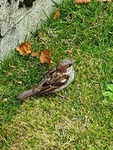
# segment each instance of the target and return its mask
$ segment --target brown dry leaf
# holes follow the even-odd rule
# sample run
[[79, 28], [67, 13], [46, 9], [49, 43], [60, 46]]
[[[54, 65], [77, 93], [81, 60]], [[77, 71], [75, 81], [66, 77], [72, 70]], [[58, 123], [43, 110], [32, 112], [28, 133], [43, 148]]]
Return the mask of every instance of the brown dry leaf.
[[45, 50], [40, 51], [40, 62], [43, 63], [48, 63], [46, 64], [50, 65], [52, 61], [51, 55], [51, 51], [47, 49]]
[[74, 3], [79, 4], [84, 4], [90, 2], [92, 0], [74, 0]]
[[17, 52], [18, 50], [21, 55], [26, 55], [31, 53], [32, 51], [32, 47], [30, 43], [28, 42], [24, 42], [26, 43], [22, 43], [19, 47], [16, 48]]
[[57, 8], [55, 13], [53, 17], [53, 20], [56, 20], [60, 15], [60, 8]]
[[12, 72], [8, 72], [8, 75], [12, 76], [14, 74]]
[[39, 53], [37, 52], [33, 52], [29, 55], [32, 57], [35, 57], [39, 55]]

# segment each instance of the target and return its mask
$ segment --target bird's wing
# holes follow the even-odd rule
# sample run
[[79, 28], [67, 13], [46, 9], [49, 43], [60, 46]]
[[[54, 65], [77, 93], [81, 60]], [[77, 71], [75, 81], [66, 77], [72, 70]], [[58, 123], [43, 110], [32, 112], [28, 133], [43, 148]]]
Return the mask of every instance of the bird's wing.
[[42, 94], [43, 93], [48, 93], [55, 92], [53, 91], [65, 85], [67, 82], [69, 78], [69, 77], [70, 76], [66, 75], [59, 76], [61, 75], [57, 76], [56, 78], [52, 79], [49, 81], [45, 82], [42, 86], [40, 93]]
[[34, 94], [41, 94], [54, 92], [54, 90], [55, 90], [66, 84], [69, 78], [69, 76], [64, 74], [65, 75], [61, 75], [58, 71], [56, 74], [56, 70], [52, 70], [50, 71], [48, 72], [50, 73], [47, 73], [44, 79], [33, 89], [32, 90]]

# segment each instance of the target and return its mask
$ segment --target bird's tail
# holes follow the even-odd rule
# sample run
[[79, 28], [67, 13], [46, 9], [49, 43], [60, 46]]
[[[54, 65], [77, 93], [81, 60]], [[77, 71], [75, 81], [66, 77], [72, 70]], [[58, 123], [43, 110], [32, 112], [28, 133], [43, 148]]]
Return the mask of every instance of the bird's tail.
[[17, 96], [18, 97], [16, 98], [21, 100], [29, 97], [30, 96], [34, 95], [34, 93], [32, 89], [25, 91], [21, 93]]

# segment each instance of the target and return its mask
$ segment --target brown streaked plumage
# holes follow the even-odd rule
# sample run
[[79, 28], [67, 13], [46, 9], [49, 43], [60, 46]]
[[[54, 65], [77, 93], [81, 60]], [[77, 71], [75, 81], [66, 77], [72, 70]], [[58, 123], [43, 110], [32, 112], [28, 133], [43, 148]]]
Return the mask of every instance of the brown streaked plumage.
[[73, 80], [74, 76], [74, 71], [72, 65], [72, 61], [68, 59], [65, 59], [63, 60], [54, 68], [50, 70], [46, 73], [44, 78], [33, 88], [29, 90], [25, 91], [21, 93], [17, 96], [18, 99], [22, 99], [21, 100], [33, 95], [37, 95], [44, 94], [48, 93], [57, 92], [63, 89]]

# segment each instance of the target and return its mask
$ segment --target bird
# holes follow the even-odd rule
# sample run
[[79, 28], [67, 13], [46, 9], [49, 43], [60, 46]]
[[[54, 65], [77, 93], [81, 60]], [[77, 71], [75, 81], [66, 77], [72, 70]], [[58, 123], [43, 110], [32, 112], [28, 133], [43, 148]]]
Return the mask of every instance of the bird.
[[39, 95], [51, 93], [55, 93], [58, 92], [66, 87], [73, 81], [74, 77], [74, 70], [73, 66], [74, 60], [73, 60], [66, 58], [64, 59], [60, 62], [53, 68], [48, 71], [44, 76], [42, 80], [31, 89], [28, 90], [21, 93], [17, 96], [17, 99], [22, 100], [34, 95]]

